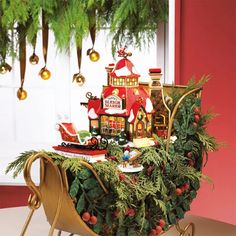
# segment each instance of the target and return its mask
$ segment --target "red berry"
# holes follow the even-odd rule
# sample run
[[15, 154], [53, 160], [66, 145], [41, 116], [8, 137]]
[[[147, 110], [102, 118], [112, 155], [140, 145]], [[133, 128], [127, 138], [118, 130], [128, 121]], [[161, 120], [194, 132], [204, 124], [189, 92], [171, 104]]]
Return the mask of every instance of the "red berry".
[[196, 114], [200, 114], [201, 111], [199, 107], [195, 107], [194, 110], [195, 115]]
[[194, 120], [195, 122], [199, 122], [200, 118], [200, 115], [196, 114], [194, 116]]
[[130, 207], [128, 215], [132, 217], [133, 216], [135, 215], [135, 210], [131, 208]]
[[88, 221], [90, 220], [90, 213], [88, 212], [84, 212], [82, 216], [83, 221], [87, 222]]
[[196, 127], [199, 125], [195, 122], [193, 122], [193, 126]]
[[176, 188], [176, 195], [178, 195], [178, 196], [182, 194], [182, 190], [180, 188]]
[[115, 210], [113, 213], [113, 215], [115, 218], [119, 217], [120, 213], [120, 211], [119, 210]]
[[183, 186], [184, 190], [188, 190], [190, 186], [188, 183], [185, 183]]
[[156, 236], [157, 233], [155, 229], [151, 229], [151, 232], [150, 230], [149, 236]]
[[194, 160], [189, 160], [188, 165], [189, 163], [189, 166], [193, 167], [195, 163]]
[[164, 227], [166, 223], [165, 220], [161, 219], [159, 221], [159, 226], [163, 228]]
[[156, 229], [155, 229], [157, 234], [158, 234], [162, 232], [162, 227], [158, 225], [157, 227], [156, 225]]
[[95, 225], [97, 222], [97, 217], [95, 216], [91, 216], [90, 220], [89, 221], [90, 224]]
[[119, 174], [119, 179], [122, 181], [126, 179], [126, 175], [122, 173]]
[[193, 156], [192, 152], [188, 152], [187, 155], [188, 158], [191, 158]]

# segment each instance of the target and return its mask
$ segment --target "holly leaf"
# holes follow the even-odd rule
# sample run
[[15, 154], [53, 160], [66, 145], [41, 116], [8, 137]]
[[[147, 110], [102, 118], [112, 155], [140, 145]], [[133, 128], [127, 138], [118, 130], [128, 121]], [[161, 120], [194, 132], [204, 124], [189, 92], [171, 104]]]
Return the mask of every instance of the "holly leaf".
[[195, 190], [191, 190], [193, 191], [190, 191], [190, 198], [193, 199], [195, 198], [197, 194]]
[[120, 226], [117, 231], [116, 234], [116, 236], [126, 236], [125, 227], [121, 226]]
[[83, 192], [79, 199], [76, 206], [76, 209], [79, 214], [84, 210], [85, 206], [85, 195]]
[[182, 208], [186, 211], [190, 210], [190, 206], [189, 202], [185, 201], [182, 203]]
[[128, 227], [128, 235], [126, 236], [134, 236], [136, 232], [134, 227], [130, 227], [129, 229]]
[[171, 224], [176, 224], [177, 220], [176, 222], [176, 217], [174, 213], [172, 212], [171, 211], [168, 215], [168, 220], [170, 223]]
[[91, 177], [87, 179], [83, 182], [83, 185], [84, 189], [89, 190], [94, 188], [98, 186], [96, 185], [98, 185], [96, 180], [94, 179], [96, 178]]
[[106, 211], [105, 221], [106, 219], [106, 224], [110, 227], [112, 227], [112, 217], [111, 212], [108, 208]]
[[86, 180], [87, 179], [92, 175], [91, 171], [85, 168], [83, 169], [82, 170], [78, 172], [77, 177], [82, 180]]
[[93, 227], [93, 231], [98, 234], [102, 231], [103, 222], [103, 218], [99, 213], [97, 216], [97, 222]]
[[94, 188], [90, 190], [89, 190], [87, 194], [89, 198], [94, 199], [98, 198], [103, 192], [101, 188], [99, 187], [95, 187], [97, 188]]
[[73, 181], [70, 187], [70, 189], [69, 193], [72, 198], [76, 197], [77, 193], [78, 193], [80, 185], [79, 187], [79, 181], [77, 177], [73, 180]]
[[177, 207], [176, 210], [177, 215], [179, 219], [185, 218], [184, 217], [184, 212], [182, 208], [181, 207]]

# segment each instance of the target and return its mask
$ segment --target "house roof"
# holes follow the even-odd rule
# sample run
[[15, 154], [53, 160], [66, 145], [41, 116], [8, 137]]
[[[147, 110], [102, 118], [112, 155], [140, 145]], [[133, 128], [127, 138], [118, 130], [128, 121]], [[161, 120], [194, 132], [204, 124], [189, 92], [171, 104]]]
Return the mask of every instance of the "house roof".
[[140, 87], [118, 87], [108, 86], [104, 88], [103, 95], [103, 100], [112, 96], [116, 96], [121, 102], [124, 98], [126, 106], [125, 109], [107, 108], [101, 108], [101, 100], [97, 99], [98, 100], [91, 100], [91, 98], [88, 102], [88, 115], [90, 119], [94, 119], [98, 118], [99, 115], [109, 115], [124, 116], [128, 117], [128, 119], [129, 123], [133, 123], [136, 117], [138, 111], [140, 107], [143, 107], [147, 113], [152, 113], [153, 109], [152, 103], [149, 97], [148, 93], [144, 88]]
[[115, 67], [111, 73], [110, 74], [111, 77], [120, 78], [137, 78], [141, 76], [137, 73], [135, 68], [133, 64], [130, 60], [126, 58], [123, 58], [117, 62]]

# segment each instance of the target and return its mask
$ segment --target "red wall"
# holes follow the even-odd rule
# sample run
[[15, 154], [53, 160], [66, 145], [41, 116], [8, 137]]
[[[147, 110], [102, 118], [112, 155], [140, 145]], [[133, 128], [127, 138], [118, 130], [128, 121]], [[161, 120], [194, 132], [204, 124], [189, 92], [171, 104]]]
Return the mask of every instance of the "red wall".
[[214, 190], [209, 184], [203, 183], [196, 199], [193, 203], [190, 213], [216, 219], [222, 221], [228, 222], [236, 225], [236, 0], [176, 0], [176, 77], [176, 83], [185, 84], [194, 75], [198, 78], [209, 73], [212, 79], [205, 85], [203, 92], [202, 109], [213, 108], [213, 112], [221, 114], [209, 124], [209, 132], [219, 140], [226, 142], [228, 146], [219, 150], [218, 152], [210, 154], [208, 163], [203, 172], [214, 180]]

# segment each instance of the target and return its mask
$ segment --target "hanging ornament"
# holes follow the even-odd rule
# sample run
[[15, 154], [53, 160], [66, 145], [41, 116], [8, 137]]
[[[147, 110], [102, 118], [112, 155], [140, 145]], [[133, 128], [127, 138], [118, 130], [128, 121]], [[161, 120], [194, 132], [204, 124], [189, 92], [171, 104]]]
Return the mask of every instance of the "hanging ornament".
[[50, 79], [51, 75], [51, 72], [45, 67], [41, 68], [41, 69], [39, 73], [39, 75], [43, 80], [47, 80]]
[[83, 86], [83, 85], [85, 82], [85, 78], [81, 73], [77, 73], [73, 75], [73, 83], [75, 81], [79, 86]]
[[42, 33], [43, 49], [43, 54], [45, 65], [40, 71], [39, 73], [40, 77], [44, 80], [46, 80], [50, 79], [51, 75], [51, 72], [46, 68], [47, 60], [48, 43], [48, 36], [49, 28], [47, 23], [45, 19], [45, 14], [43, 11], [42, 16]]
[[4, 74], [11, 71], [12, 67], [7, 63], [5, 62], [1, 64], [0, 67], [0, 73], [3, 74]]
[[[78, 63], [79, 73], [74, 74], [73, 77], [72, 83], [73, 82], [75, 81], [79, 86], [83, 86], [83, 83], [84, 85], [86, 79], [85, 78], [81, 73], [80, 70], [81, 70], [81, 66], [82, 52], [82, 46], [78, 46], [77, 49], [77, 57]], [[82, 45], [82, 42], [79, 44]]]
[[94, 49], [95, 40], [96, 36], [96, 16], [95, 11], [91, 13], [90, 22], [89, 21], [90, 26], [89, 24], [90, 35], [92, 42], [92, 48], [91, 48], [87, 50], [87, 54], [92, 62], [97, 62], [100, 58], [100, 54], [95, 50]]
[[100, 56], [100, 54], [96, 51], [93, 49], [91, 51], [90, 49], [89, 57], [92, 62], [95, 62], [99, 60]]
[[19, 100], [25, 100], [27, 98], [27, 94], [26, 90], [22, 89], [24, 88], [19, 88], [17, 92], [17, 96]]
[[24, 25], [20, 25], [18, 26], [19, 42], [19, 51], [20, 67], [21, 85], [17, 92], [17, 96], [19, 100], [24, 100], [27, 98], [27, 94], [26, 90], [23, 89], [25, 78], [26, 60], [26, 36], [24, 32], [25, 32], [25, 27]]
[[38, 64], [39, 60], [39, 57], [34, 53], [30, 56], [29, 61], [32, 65], [34, 65]]
[[29, 61], [32, 65], [34, 65], [38, 64], [39, 60], [39, 58], [35, 53], [36, 44], [37, 38], [37, 33], [33, 38], [32, 42], [33, 48], [33, 54], [30, 56]]

